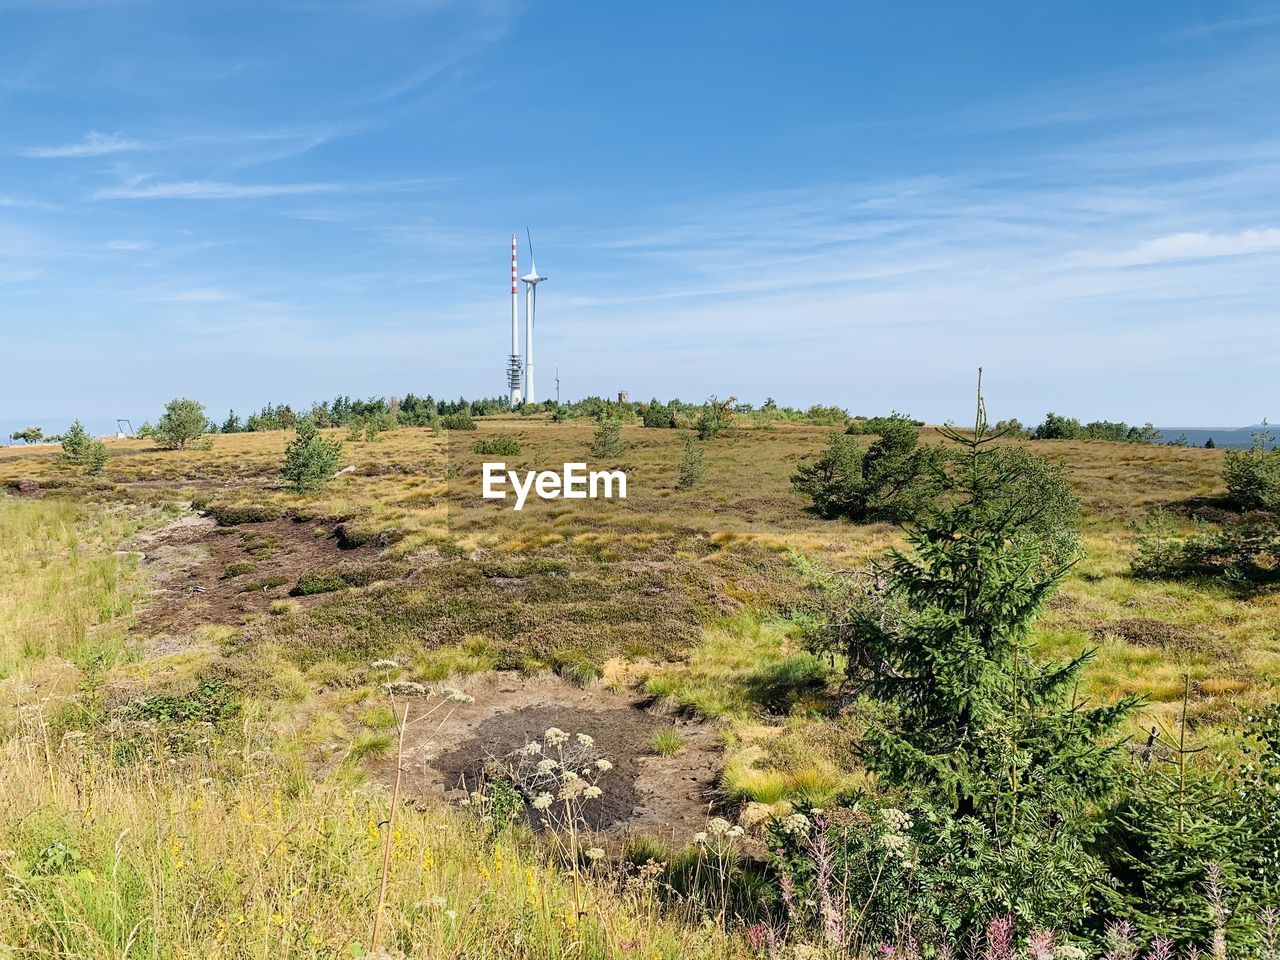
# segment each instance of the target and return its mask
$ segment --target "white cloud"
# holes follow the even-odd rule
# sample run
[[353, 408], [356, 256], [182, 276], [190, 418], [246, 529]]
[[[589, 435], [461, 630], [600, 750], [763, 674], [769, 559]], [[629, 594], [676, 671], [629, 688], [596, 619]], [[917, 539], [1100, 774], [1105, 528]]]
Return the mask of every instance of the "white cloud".
[[1182, 232], [1160, 237], [1143, 243], [1115, 258], [1114, 264], [1123, 266], [1161, 263], [1171, 261], [1231, 257], [1280, 251], [1280, 228], [1269, 227], [1257, 229], [1248, 229], [1233, 233]]
[[21, 151], [23, 155], [38, 158], [75, 158], [96, 157], [143, 149], [145, 145], [138, 141], [128, 139], [114, 133], [102, 133], [91, 130], [80, 142], [60, 146], [31, 148]]
[[310, 182], [271, 184], [241, 184], [230, 182], [203, 180], [159, 182], [104, 188], [97, 191], [93, 195], [95, 199], [248, 199], [335, 192], [343, 188], [338, 183]]
[[140, 252], [150, 251], [154, 246], [148, 241], [114, 240], [107, 243], [108, 249], [117, 251]]

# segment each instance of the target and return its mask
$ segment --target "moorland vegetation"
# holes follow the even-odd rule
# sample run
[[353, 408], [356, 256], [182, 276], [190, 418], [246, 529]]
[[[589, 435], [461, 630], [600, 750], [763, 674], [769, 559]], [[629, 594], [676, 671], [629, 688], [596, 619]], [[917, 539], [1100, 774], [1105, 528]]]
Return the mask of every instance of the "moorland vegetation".
[[[973, 428], [928, 428], [901, 414], [857, 419], [834, 407], [590, 400], [511, 411], [502, 401], [442, 402], [410, 396], [230, 415], [215, 433], [201, 409], [170, 405], [152, 437], [104, 442], [70, 430], [60, 453], [37, 446], [0, 450], [0, 713], [0, 805], [16, 813], [0, 825], [0, 942], [33, 956], [849, 957], [879, 955], [1021, 957], [1275, 957], [1280, 896], [1280, 725], [1275, 452], [1187, 449], [1123, 431], [1027, 440], [1019, 424], [988, 425], [981, 396]], [[652, 795], [678, 794], [692, 752], [716, 742], [714, 770], [667, 834], [627, 826], [641, 780], [604, 713], [597, 728], [543, 723], [500, 751], [463, 737], [476, 779], [452, 792], [414, 779], [428, 742], [458, 735], [454, 711], [481, 710], [493, 669], [541, 683], [541, 697], [623, 697], [653, 723], [630, 746], [660, 778]], [[630, 473], [629, 499], [501, 511], [479, 498], [480, 461], [497, 454], [525, 467], [606, 456]]]

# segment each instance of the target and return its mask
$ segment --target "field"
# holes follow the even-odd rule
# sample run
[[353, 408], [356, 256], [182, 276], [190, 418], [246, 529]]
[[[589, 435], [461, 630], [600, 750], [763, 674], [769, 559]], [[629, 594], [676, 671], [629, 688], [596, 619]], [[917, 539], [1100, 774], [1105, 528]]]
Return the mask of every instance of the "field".
[[[15, 956], [358, 956], [368, 943], [379, 881], [388, 790], [398, 778], [408, 800], [393, 832], [385, 943], [421, 956], [725, 956], [748, 950], [738, 929], [661, 908], [639, 882], [614, 897], [602, 864], [628, 856], [640, 834], [675, 858], [712, 815], [749, 825], [798, 801], [823, 804], [868, 782], [856, 760], [857, 714], [838, 711], [843, 693], [831, 665], [801, 647], [795, 612], [814, 599], [814, 571], [856, 571], [902, 540], [896, 526], [820, 520], [790, 486], [795, 463], [823, 445], [829, 428], [794, 423], [748, 426], [706, 444], [706, 477], [689, 491], [675, 488], [684, 445], [677, 431], [623, 427], [626, 500], [483, 501], [476, 441], [502, 434], [520, 442], [513, 470], [587, 460], [594, 424], [514, 417], [480, 418], [476, 432], [399, 429], [343, 446], [344, 473], [317, 494], [291, 494], [278, 477], [287, 433], [219, 434], [208, 449], [157, 451], [148, 440], [109, 441], [113, 456], [97, 478], [60, 465], [51, 446], [0, 449], [0, 668], [0, 726], [6, 739], [0, 805], [19, 814], [0, 828], [1, 865], [0, 940], [21, 945]], [[1060, 660], [1096, 647], [1080, 693], [1087, 699], [1145, 698], [1129, 732], [1177, 728], [1186, 693], [1189, 734], [1213, 755], [1232, 755], [1242, 719], [1280, 698], [1280, 594], [1133, 578], [1134, 524], [1158, 506], [1182, 515], [1221, 496], [1222, 451], [1100, 442], [1042, 442], [1032, 448], [1065, 466], [1082, 503], [1085, 554], [1037, 627], [1036, 654]], [[589, 824], [605, 857], [582, 874], [553, 869], [537, 836], [517, 830], [493, 842], [465, 805], [486, 758], [510, 753], [551, 725], [590, 735], [613, 765]], [[397, 721], [404, 706], [425, 717], [397, 744]], [[443, 683], [475, 702], [441, 701]]]

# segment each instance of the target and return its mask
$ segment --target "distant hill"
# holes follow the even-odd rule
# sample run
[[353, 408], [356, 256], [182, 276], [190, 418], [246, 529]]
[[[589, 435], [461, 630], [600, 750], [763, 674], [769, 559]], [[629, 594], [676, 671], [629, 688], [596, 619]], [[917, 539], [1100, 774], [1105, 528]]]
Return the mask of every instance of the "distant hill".
[[[1240, 428], [1168, 427], [1159, 427], [1165, 443], [1174, 440], [1184, 434], [1191, 446], [1203, 446], [1210, 437], [1218, 448], [1250, 448], [1253, 443], [1253, 434], [1263, 429], [1261, 423]], [[1273, 425], [1267, 428], [1273, 437], [1280, 437], [1280, 427]], [[1270, 445], [1274, 447], [1277, 441], [1273, 440]]]

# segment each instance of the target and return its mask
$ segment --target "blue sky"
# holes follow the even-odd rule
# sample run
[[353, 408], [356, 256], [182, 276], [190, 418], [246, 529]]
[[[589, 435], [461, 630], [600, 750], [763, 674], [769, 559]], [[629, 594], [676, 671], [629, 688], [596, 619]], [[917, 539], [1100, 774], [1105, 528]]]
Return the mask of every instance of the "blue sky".
[[836, 403], [866, 414], [897, 408], [934, 421], [968, 416], [975, 366], [986, 366], [992, 414], [1036, 419], [1046, 411], [1170, 424], [1233, 425], [1280, 417], [1280, 3], [790, 3], [363, 0], [198, 3], [181, 0], [0, 0], [0, 420], [153, 415], [173, 395], [201, 398], [214, 414], [335, 394], [500, 394], [509, 335], [508, 236], [532, 225], [540, 270], [538, 359], [543, 396], [558, 362], [567, 396], [601, 393]]

